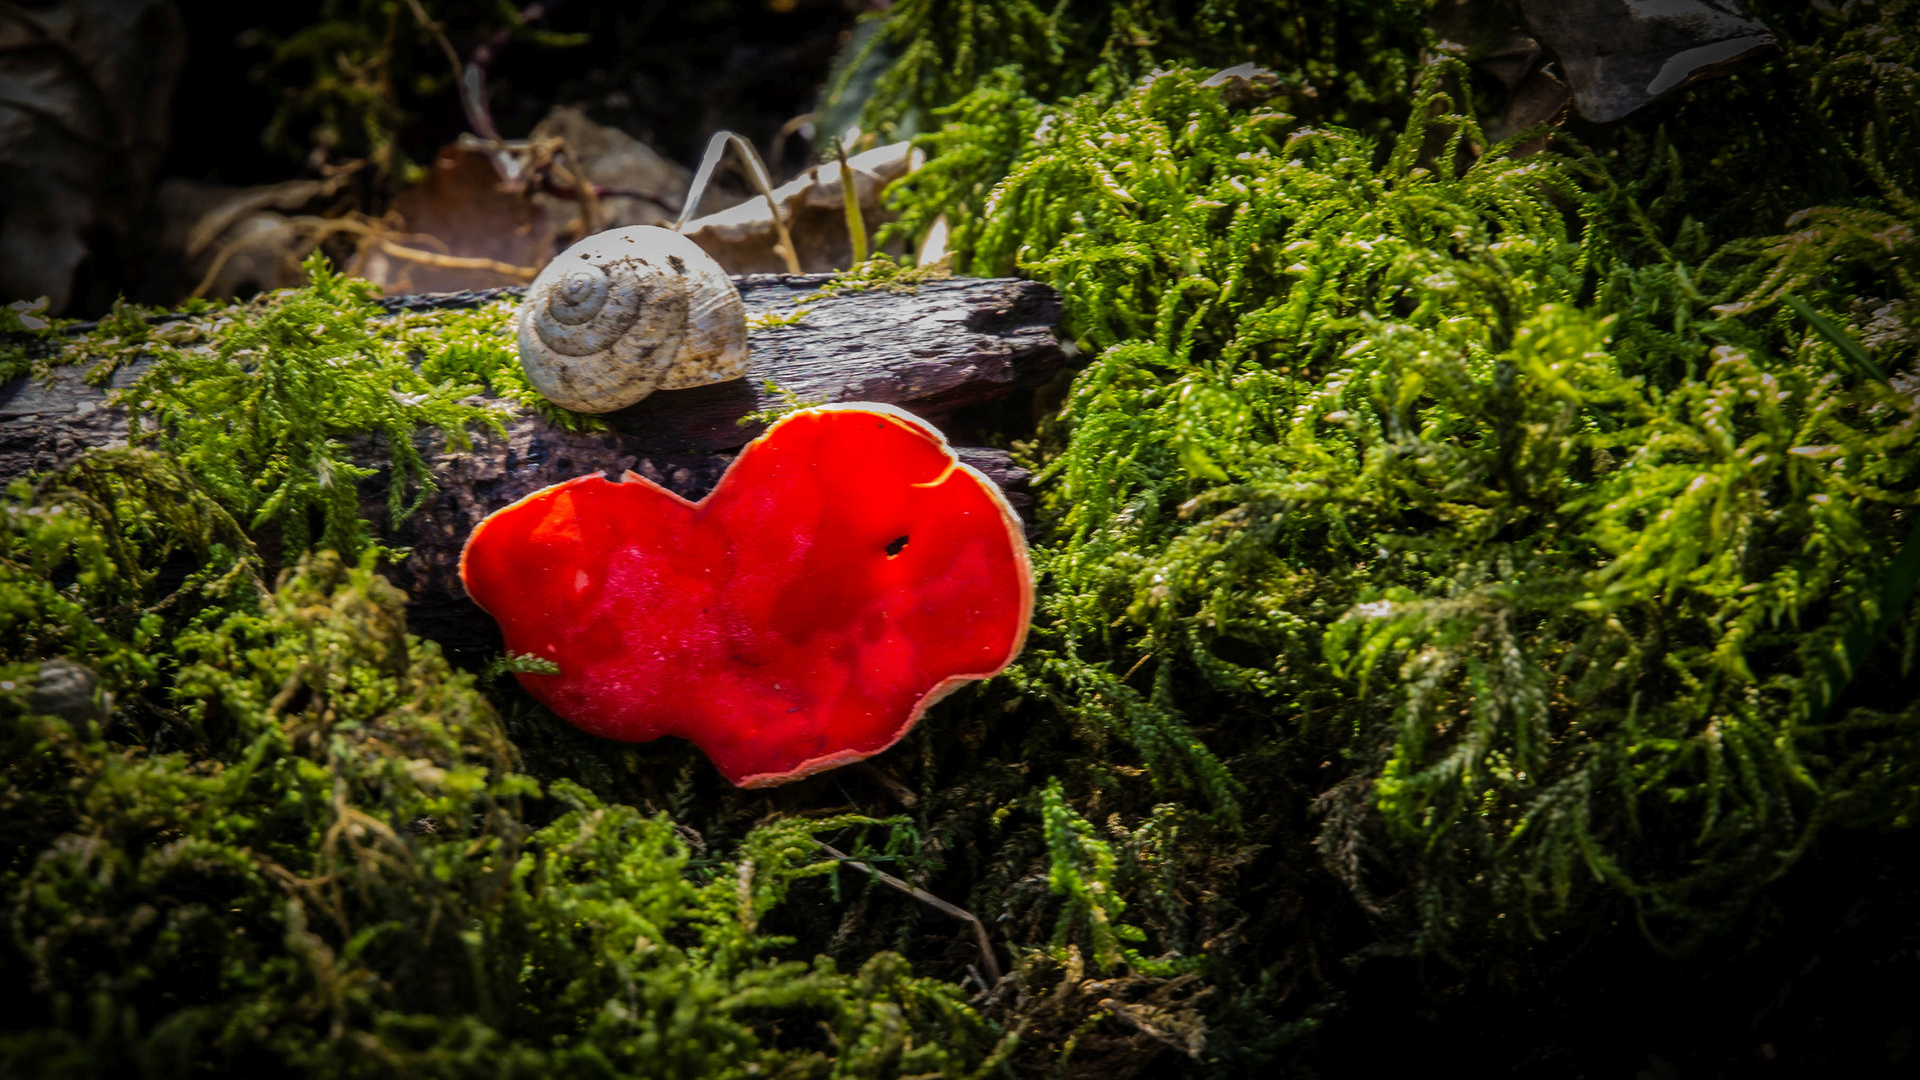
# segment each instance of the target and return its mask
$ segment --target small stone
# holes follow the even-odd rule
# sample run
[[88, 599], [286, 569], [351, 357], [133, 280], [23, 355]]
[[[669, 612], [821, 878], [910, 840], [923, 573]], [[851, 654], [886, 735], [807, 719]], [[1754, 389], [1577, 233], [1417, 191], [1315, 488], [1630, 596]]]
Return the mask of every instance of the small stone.
[[91, 720], [104, 724], [109, 715], [105, 696], [100, 692], [98, 678], [89, 668], [62, 658], [42, 661], [37, 674], [36, 684], [28, 700], [28, 706], [36, 714], [56, 716], [75, 724]]

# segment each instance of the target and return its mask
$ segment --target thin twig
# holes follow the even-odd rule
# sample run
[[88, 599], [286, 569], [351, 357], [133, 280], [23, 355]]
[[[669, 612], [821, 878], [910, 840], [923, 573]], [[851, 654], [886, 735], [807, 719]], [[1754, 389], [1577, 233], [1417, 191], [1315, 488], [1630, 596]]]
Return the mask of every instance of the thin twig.
[[486, 270], [525, 281], [531, 281], [539, 274], [539, 268], [523, 266], [482, 257], [468, 257], [439, 254], [405, 246], [386, 239], [380, 239], [375, 244], [383, 253], [414, 263], [448, 269]]
[[873, 779], [897, 801], [905, 808], [911, 809], [917, 806], [920, 798], [913, 791], [885, 770], [868, 760], [856, 762], [855, 769]]
[[198, 255], [241, 219], [257, 211], [268, 209], [295, 209], [318, 198], [325, 198], [337, 192], [363, 163], [356, 161], [352, 166], [322, 180], [302, 179], [242, 191], [202, 216], [194, 225], [187, 239], [185, 252], [190, 258]]
[[784, 159], [786, 140], [793, 134], [816, 118], [816, 113], [806, 112], [791, 118], [785, 122], [776, 134], [770, 146], [770, 154], [777, 164]]
[[505, 151], [496, 145], [505, 142], [492, 118], [486, 85], [486, 71], [498, 52], [510, 41], [514, 29], [545, 17], [565, 0], [532, 4], [518, 13], [516, 24], [499, 29], [477, 46], [470, 61], [463, 65], [441, 25], [430, 18], [419, 0], [405, 0], [416, 20], [432, 34], [449, 64], [469, 126], [475, 134], [496, 146], [489, 151], [495, 156], [495, 163], [504, 180], [512, 181], [513, 176], [504, 159]]
[[457, 73], [463, 106], [475, 131], [485, 137], [497, 141], [502, 141], [491, 117], [485, 74], [499, 51], [509, 44], [514, 30], [527, 24], [545, 18], [562, 4], [565, 0], [545, 0], [528, 5], [518, 13], [514, 24], [497, 30], [477, 46], [464, 70]]
[[[682, 204], [657, 194], [637, 189], [617, 188], [596, 183], [591, 186], [597, 199], [628, 198], [648, 202], [671, 214], [678, 214]], [[549, 180], [544, 186], [546, 192], [562, 199], [576, 199], [578, 195], [573, 186]]]
[[442, 26], [427, 14], [419, 0], [405, 0], [417, 22], [433, 36], [448, 61], [457, 84], [461, 74], [462, 65], [457, 52], [445, 34]]
[[830, 856], [855, 869], [867, 872], [876, 879], [946, 914], [969, 924], [973, 929], [980, 952], [988, 985], [996, 985], [1001, 981], [1002, 972], [986, 930], [981, 921], [971, 913], [905, 881], [852, 858], [829, 845], [816, 840], [816, 845]]
[[456, 51], [440, 26], [427, 15], [419, 0], [406, 0], [415, 18], [437, 41], [451, 68], [453, 79], [470, 128], [484, 140], [482, 151], [488, 155], [502, 181], [510, 185], [514, 182], [516, 169], [491, 118], [483, 87], [477, 95], [469, 92], [466, 76], [472, 71], [471, 65], [463, 66]]
[[548, 167], [538, 172], [543, 187], [551, 191], [557, 190], [552, 175], [563, 160], [567, 179], [572, 181], [572, 192], [581, 207], [583, 237], [599, 233], [603, 219], [596, 185], [587, 177], [578, 160], [563, 137], [556, 137], [552, 140], [556, 145], [548, 160]]
[[[537, 276], [539, 269], [481, 257], [458, 256], [427, 251], [396, 242], [376, 223], [370, 223], [357, 217], [337, 218], [301, 216], [287, 219], [277, 235], [305, 236], [300, 245], [309, 251], [333, 235], [349, 234], [395, 258], [418, 264], [450, 269], [485, 270], [530, 283]], [[263, 238], [258, 235], [238, 238], [221, 249], [191, 295], [197, 297], [205, 295], [229, 260], [240, 250], [261, 243]], [[412, 234], [434, 243], [443, 243], [427, 234]]]
[[[352, 218], [331, 219], [312, 216], [290, 217], [271, 234], [274, 241], [289, 234], [304, 238], [299, 245], [309, 252], [337, 232], [365, 236], [371, 231], [367, 225]], [[245, 248], [263, 245], [269, 237], [257, 234], [238, 238], [219, 249], [205, 275], [189, 296], [202, 297], [211, 288], [230, 259]], [[291, 253], [282, 251], [281, 259], [288, 259]], [[297, 262], [299, 257], [292, 257], [292, 261]]]

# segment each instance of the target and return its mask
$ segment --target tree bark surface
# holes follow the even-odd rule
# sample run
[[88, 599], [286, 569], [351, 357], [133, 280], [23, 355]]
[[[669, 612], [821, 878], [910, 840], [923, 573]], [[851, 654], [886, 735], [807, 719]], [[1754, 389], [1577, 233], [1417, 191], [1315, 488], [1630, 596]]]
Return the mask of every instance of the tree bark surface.
[[[606, 431], [571, 433], [524, 412], [509, 418], [506, 437], [477, 435], [473, 450], [449, 452], [423, 442], [439, 486], [420, 510], [399, 523], [384, 523], [384, 476], [366, 482], [368, 517], [383, 524], [388, 542], [411, 550], [389, 573], [413, 598], [411, 617], [415, 630], [460, 653], [498, 647], [492, 622], [468, 601], [458, 578], [458, 556], [472, 528], [488, 514], [541, 488], [598, 470], [616, 476], [629, 469], [690, 499], [704, 495], [759, 427], [739, 424], [741, 417], [785, 403], [768, 383], [808, 403], [863, 401], [892, 403], [932, 422], [950, 436], [961, 459], [997, 482], [1024, 514], [1027, 476], [1000, 450], [969, 445], [980, 417], [1011, 406], [1054, 377], [1067, 357], [1052, 331], [1061, 311], [1058, 295], [1044, 285], [1014, 279], [954, 279], [925, 283], [913, 292], [866, 291], [810, 301], [799, 325], [753, 332], [749, 374], [731, 382], [654, 394], [631, 407], [605, 416]], [[0, 482], [56, 467], [87, 449], [125, 444], [126, 419], [112, 395], [138, 378], [147, 362], [138, 360], [119, 371], [108, 388], [88, 386], [79, 367], [56, 367], [50, 384], [23, 379], [0, 386]], [[750, 315], [789, 308], [828, 280], [826, 275], [753, 275], [736, 279]], [[392, 311], [473, 307], [520, 289], [386, 298], [383, 304]], [[369, 443], [363, 456], [370, 465], [385, 458]]]

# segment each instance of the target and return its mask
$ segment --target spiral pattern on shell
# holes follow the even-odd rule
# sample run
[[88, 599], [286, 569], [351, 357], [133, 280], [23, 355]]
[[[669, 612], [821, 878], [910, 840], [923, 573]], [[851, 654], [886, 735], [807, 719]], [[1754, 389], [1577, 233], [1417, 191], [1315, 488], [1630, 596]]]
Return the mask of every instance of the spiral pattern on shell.
[[639, 226], [598, 233], [569, 248], [545, 268], [528, 289], [517, 325], [521, 362], [531, 384], [547, 398], [575, 412], [604, 413], [636, 403], [657, 388], [678, 388], [740, 377], [746, 370], [747, 342], [744, 307], [731, 280], [713, 259], [685, 237], [664, 228]]

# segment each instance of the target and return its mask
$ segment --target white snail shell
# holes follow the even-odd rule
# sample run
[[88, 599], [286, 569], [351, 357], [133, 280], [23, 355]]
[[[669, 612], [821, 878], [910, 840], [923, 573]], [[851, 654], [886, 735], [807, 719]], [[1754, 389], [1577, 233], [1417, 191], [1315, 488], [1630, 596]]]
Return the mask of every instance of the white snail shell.
[[548, 264], [532, 283], [520, 308], [518, 334], [521, 363], [531, 385], [554, 403], [578, 412], [605, 413], [631, 405], [657, 389], [677, 389], [744, 376], [748, 353], [744, 305], [735, 286], [720, 265], [689, 239], [654, 225], [608, 230], [581, 240]]

